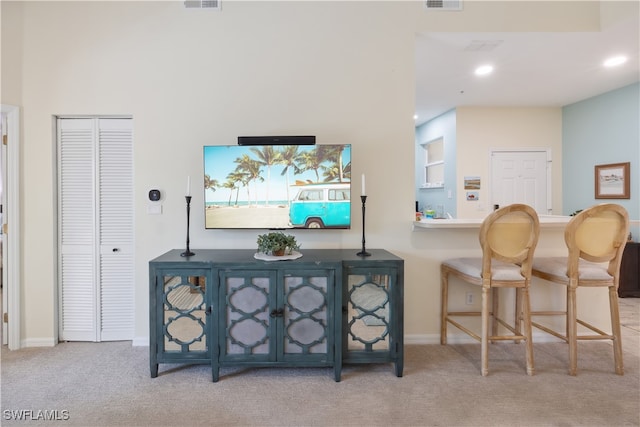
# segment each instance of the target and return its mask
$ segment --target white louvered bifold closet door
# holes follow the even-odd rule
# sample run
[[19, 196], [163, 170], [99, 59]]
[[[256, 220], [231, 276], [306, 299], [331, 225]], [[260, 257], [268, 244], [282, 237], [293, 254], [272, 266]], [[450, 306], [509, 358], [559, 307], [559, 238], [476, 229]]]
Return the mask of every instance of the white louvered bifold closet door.
[[95, 235], [95, 203], [94, 199], [95, 187], [94, 166], [95, 160], [94, 119], [65, 119], [58, 121], [58, 169], [59, 272], [60, 318], [61, 322], [60, 339], [93, 341], [97, 340], [97, 323], [95, 314], [97, 311], [95, 257], [96, 240]]
[[100, 278], [101, 292], [100, 297], [101, 305], [101, 341], [118, 340], [129, 340], [133, 338], [134, 313], [134, 273], [133, 250], [134, 246], [133, 199], [133, 144], [131, 119], [99, 119], [99, 202]]
[[129, 340], [133, 338], [134, 309], [134, 280], [133, 243], [134, 235], [133, 212], [133, 140], [131, 119], [99, 118], [69, 119], [58, 120], [59, 232], [60, 340], [92, 341]]

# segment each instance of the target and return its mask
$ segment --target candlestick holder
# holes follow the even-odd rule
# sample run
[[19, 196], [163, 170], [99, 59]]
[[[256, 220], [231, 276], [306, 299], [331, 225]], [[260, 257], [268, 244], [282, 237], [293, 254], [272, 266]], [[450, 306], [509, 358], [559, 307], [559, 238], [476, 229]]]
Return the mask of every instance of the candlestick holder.
[[367, 196], [365, 195], [361, 195], [360, 198], [361, 198], [362, 206], [362, 249], [361, 251], [357, 253], [357, 255], [363, 257], [369, 256], [372, 254], [368, 252], [367, 253], [365, 246], [365, 208]]
[[190, 240], [189, 236], [190, 214], [190, 208], [191, 196], [185, 196], [186, 201], [187, 223], [186, 245], [186, 250], [180, 254], [183, 257], [187, 257], [195, 255], [195, 253], [190, 250], [189, 246]]

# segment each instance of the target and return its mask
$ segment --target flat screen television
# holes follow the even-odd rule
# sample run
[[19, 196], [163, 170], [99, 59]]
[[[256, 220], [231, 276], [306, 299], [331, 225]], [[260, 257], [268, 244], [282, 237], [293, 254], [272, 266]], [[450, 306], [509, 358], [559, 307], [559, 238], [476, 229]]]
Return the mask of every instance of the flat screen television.
[[304, 228], [327, 229], [331, 228], [348, 229], [351, 225], [351, 144], [333, 144], [329, 145], [267, 145], [255, 146], [221, 145], [204, 146], [204, 167], [205, 229], [279, 229]]

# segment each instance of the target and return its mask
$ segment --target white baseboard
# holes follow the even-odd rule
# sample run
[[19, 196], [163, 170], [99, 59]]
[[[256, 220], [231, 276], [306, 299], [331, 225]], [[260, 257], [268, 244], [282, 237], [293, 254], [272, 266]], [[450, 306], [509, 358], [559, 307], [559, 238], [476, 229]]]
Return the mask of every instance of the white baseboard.
[[[440, 334], [409, 334], [404, 336], [404, 343], [410, 345], [419, 345], [440, 344]], [[479, 343], [479, 341], [464, 333], [447, 333], [447, 344], [462, 344]], [[534, 331], [532, 338], [533, 343], [563, 342], [563, 341], [546, 333], [541, 332], [535, 333]]]
[[132, 346], [144, 346], [148, 347], [149, 345], [149, 337], [147, 336], [144, 336], [140, 337], [134, 337], [133, 341], [132, 342]]
[[404, 344], [413, 345], [438, 344], [440, 343], [440, 338], [439, 334], [406, 334], [404, 337]]
[[58, 343], [52, 338], [30, 338], [28, 339], [21, 340], [21, 348], [34, 347], [53, 347]]
[[[53, 347], [58, 343], [52, 338], [30, 338], [21, 341], [21, 348], [36, 347]], [[132, 340], [132, 346], [149, 346], [149, 339], [147, 335], [142, 337], [137, 337]]]
[[[440, 344], [440, 334], [411, 334], [406, 336], [405, 334], [404, 343], [410, 345], [423, 345]], [[449, 344], [460, 344], [479, 343], [475, 339], [465, 334], [447, 334], [447, 340]]]
[[[427, 345], [440, 343], [440, 334], [408, 334], [404, 336], [404, 343], [408, 345]], [[32, 347], [53, 347], [57, 343], [51, 338], [32, 338], [21, 341], [21, 348]], [[474, 338], [462, 333], [448, 333], [447, 338], [448, 344], [462, 344], [479, 343]], [[533, 343], [563, 342], [562, 340], [545, 333], [533, 333]], [[132, 346], [138, 346], [149, 347], [149, 336], [142, 336], [136, 337], [132, 340]]]

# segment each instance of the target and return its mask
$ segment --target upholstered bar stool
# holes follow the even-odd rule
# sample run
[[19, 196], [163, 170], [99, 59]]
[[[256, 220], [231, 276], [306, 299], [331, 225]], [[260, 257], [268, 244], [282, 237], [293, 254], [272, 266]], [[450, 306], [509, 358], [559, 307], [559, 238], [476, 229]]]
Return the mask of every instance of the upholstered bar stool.
[[[532, 207], [522, 204], [513, 204], [499, 209], [487, 216], [480, 227], [479, 238], [483, 257], [449, 259], [441, 263], [441, 344], [447, 344], [447, 325], [451, 324], [475, 339], [481, 342], [481, 372], [484, 377], [488, 374], [488, 343], [500, 340], [526, 341], [526, 370], [528, 375], [533, 375], [534, 370], [533, 347], [531, 337], [529, 285], [534, 251], [537, 244], [539, 233], [539, 222], [537, 214]], [[449, 311], [448, 303], [449, 279], [451, 275], [468, 283], [482, 287], [481, 311]], [[516, 312], [513, 326], [499, 317], [498, 294], [499, 288], [516, 288]], [[466, 316], [481, 316], [481, 331], [480, 335], [453, 319]], [[498, 335], [498, 323], [509, 331], [502, 335]], [[489, 332], [490, 319], [493, 319], [491, 334]], [[524, 326], [524, 333], [521, 332], [521, 321]]]
[[[577, 375], [577, 340], [613, 340], [615, 371], [618, 375], [623, 375], [623, 364], [617, 290], [619, 281], [620, 264], [628, 233], [629, 226], [628, 213], [622, 206], [615, 204], [600, 204], [584, 210], [572, 218], [565, 228], [565, 240], [569, 255], [562, 257], [543, 257], [534, 259], [532, 275], [566, 287], [566, 309], [562, 311], [537, 311], [531, 314], [537, 316], [561, 315], [566, 316], [566, 330], [564, 334], [535, 322], [532, 325], [569, 343], [569, 375]], [[607, 287], [611, 320], [611, 334], [604, 332], [593, 325], [577, 318], [577, 305], [576, 290], [580, 287]], [[583, 335], [578, 335], [578, 324], [586, 329]]]

